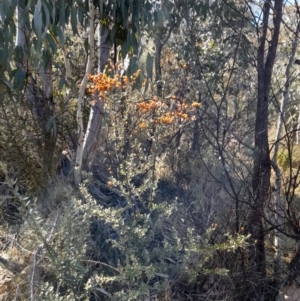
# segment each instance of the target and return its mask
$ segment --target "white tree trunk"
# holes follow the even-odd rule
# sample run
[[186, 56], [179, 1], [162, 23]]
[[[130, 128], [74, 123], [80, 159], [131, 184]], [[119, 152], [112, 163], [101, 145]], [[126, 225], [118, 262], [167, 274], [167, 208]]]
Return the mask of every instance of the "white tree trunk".
[[[22, 61], [17, 60], [16, 63], [16, 67], [24, 69], [22, 70], [26, 70], [27, 62], [27, 58], [25, 49], [26, 41], [26, 28], [22, 25], [21, 21], [22, 11], [23, 11], [19, 5], [17, 5], [17, 26], [16, 39], [15, 46], [17, 47], [21, 47], [23, 51], [23, 57]], [[17, 100], [16, 103], [19, 116], [24, 116], [25, 112], [24, 108]], [[24, 128], [22, 131], [22, 135], [26, 135], [26, 131]]]
[[[103, 101], [98, 95], [94, 95], [96, 101], [91, 107], [87, 129], [83, 145], [83, 164], [91, 167], [92, 164], [97, 151], [100, 133], [101, 133], [102, 117], [104, 112]], [[109, 31], [106, 27], [102, 36], [101, 33], [101, 24], [98, 27], [98, 73], [103, 72], [106, 63], [109, 57], [109, 46], [106, 41]]]
[[[107, 27], [101, 28], [101, 26], [99, 23], [98, 30], [98, 73], [100, 73], [104, 71], [104, 68], [107, 63], [109, 56], [109, 46], [106, 41], [109, 33], [109, 31]], [[101, 31], [103, 31], [103, 35], [101, 35]]]
[[286, 68], [285, 77], [285, 85], [283, 89], [281, 102], [280, 106], [280, 110], [278, 114], [277, 127], [276, 133], [275, 136], [275, 141], [273, 157], [273, 161], [275, 161], [278, 153], [279, 145], [279, 139], [281, 138], [282, 128], [285, 121], [285, 110], [288, 100], [289, 96], [290, 80], [290, 73], [293, 62], [294, 64], [296, 50], [298, 45], [298, 35], [300, 32], [300, 21], [297, 26], [297, 27], [294, 39], [292, 45], [292, 49], [288, 64]]
[[28, 32], [28, 31], [21, 21], [22, 21], [22, 13], [23, 11], [19, 5], [17, 5], [17, 24], [16, 41], [15, 46], [21, 47], [23, 50], [23, 60], [21, 61], [17, 61], [16, 63], [17, 67], [25, 69], [27, 68], [27, 56], [25, 51], [26, 39], [26, 32]]
[[87, 64], [85, 74], [82, 80], [79, 90], [78, 102], [77, 107], [77, 122], [78, 134], [79, 136], [77, 150], [75, 163], [74, 178], [75, 185], [78, 186], [81, 181], [81, 171], [82, 167], [83, 151], [85, 135], [83, 125], [83, 121], [82, 112], [84, 104], [84, 96], [85, 90], [88, 80], [87, 75], [91, 74], [93, 61], [94, 57], [94, 32], [93, 28], [94, 26], [94, 8], [93, 1], [89, 0], [89, 13], [90, 21], [89, 44], [89, 52]]
[[282, 221], [281, 220], [282, 206], [280, 190], [281, 188], [281, 172], [276, 162], [277, 161], [271, 161], [272, 167], [276, 174], [274, 192], [274, 218], [275, 222], [274, 243], [275, 250], [274, 261], [274, 277], [276, 281], [277, 279], [277, 284], [279, 285], [281, 278], [281, 266], [282, 246], [282, 241], [281, 234], [278, 230], [277, 227], [281, 226]]
[[298, 146], [300, 142], [299, 138], [300, 132], [300, 105], [298, 105], [298, 118], [296, 132], [296, 143]]
[[285, 85], [283, 90], [282, 95], [279, 114], [278, 113], [277, 128], [275, 137], [275, 141], [273, 157], [273, 163], [272, 165], [276, 175], [274, 194], [274, 209], [275, 227], [274, 244], [275, 248], [274, 267], [274, 272], [276, 280], [280, 280], [281, 276], [281, 272], [280, 264], [281, 266], [282, 243], [281, 234], [277, 229], [281, 224], [280, 212], [282, 209], [282, 205], [280, 192], [281, 186], [281, 174], [280, 170], [277, 165], [277, 158], [279, 147], [279, 141], [282, 135], [282, 129], [285, 122], [285, 111], [289, 96], [290, 80], [290, 75], [292, 64], [294, 63], [296, 50], [298, 45], [298, 36], [300, 32], [300, 23], [299, 21], [296, 31], [294, 39], [292, 45], [292, 49], [288, 64], [286, 68], [285, 77]]

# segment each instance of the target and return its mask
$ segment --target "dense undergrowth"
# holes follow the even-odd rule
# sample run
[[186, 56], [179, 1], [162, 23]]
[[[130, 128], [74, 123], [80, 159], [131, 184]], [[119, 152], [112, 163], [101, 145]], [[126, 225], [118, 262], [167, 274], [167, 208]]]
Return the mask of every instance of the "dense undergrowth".
[[[158, 183], [158, 190], [151, 205], [140, 210], [127, 199], [116, 193], [110, 195], [103, 190], [112, 203], [118, 198], [123, 198], [123, 203], [119, 200], [119, 205], [107, 205], [107, 200], [91, 196], [89, 189], [92, 174], [87, 174], [86, 179], [78, 190], [74, 190], [67, 179], [57, 178], [45, 194], [35, 199], [23, 200], [16, 189], [10, 191], [22, 202], [26, 202], [26, 213], [21, 225], [8, 228], [2, 222], [1, 233], [2, 248], [1, 252], [11, 264], [18, 266], [18, 271], [11, 270], [7, 264], [7, 272], [11, 272], [10, 279], [2, 285], [2, 300], [188, 300], [211, 300], [217, 297], [227, 298], [231, 295], [230, 278], [234, 275], [234, 271], [227, 269], [224, 263], [233, 253], [243, 250], [246, 245], [247, 236], [221, 233], [216, 222], [199, 227], [195, 222], [195, 212], [193, 219], [184, 201], [187, 192], [180, 191], [170, 182], [166, 180]], [[221, 283], [227, 283], [228, 289], [220, 291], [216, 286]], [[200, 221], [201, 208], [191, 204]], [[7, 185], [8, 177], [2, 185]], [[3, 165], [1, 172], [6, 172]]]

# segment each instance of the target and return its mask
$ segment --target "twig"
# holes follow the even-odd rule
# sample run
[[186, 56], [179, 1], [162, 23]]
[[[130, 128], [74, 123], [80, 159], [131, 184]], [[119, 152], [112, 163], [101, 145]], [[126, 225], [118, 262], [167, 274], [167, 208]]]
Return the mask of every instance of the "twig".
[[98, 264], [109, 267], [110, 268], [115, 271], [119, 274], [120, 274], [120, 271], [113, 267], [105, 263], [97, 261], [89, 260], [83, 260], [81, 261], [88, 262]]
[[30, 285], [30, 291], [31, 301], [35, 300], [34, 299], [34, 280], [35, 270], [37, 263], [37, 259], [36, 261], [37, 256], [41, 253], [42, 249], [42, 245], [41, 247], [40, 245], [34, 253], [33, 260], [33, 267], [31, 276]]
[[[39, 256], [42, 251], [44, 244], [41, 244], [36, 250], [34, 253], [33, 258], [33, 266], [31, 275], [30, 286], [30, 291], [31, 301], [34, 301], [34, 282], [35, 270], [38, 263], [37, 261], [37, 257]], [[48, 239], [45, 241], [49, 242], [52, 236], [57, 223], [58, 218], [59, 214], [59, 210], [51, 230]]]

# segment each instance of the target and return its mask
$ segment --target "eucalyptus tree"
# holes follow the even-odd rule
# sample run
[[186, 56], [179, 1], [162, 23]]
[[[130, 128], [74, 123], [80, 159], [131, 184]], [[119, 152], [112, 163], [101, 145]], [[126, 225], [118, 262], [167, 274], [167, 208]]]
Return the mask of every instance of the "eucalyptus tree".
[[[279, 167], [277, 158], [278, 158], [280, 142], [282, 138], [283, 128], [288, 141], [287, 146], [289, 152], [292, 153], [291, 145], [294, 143], [289, 139], [288, 126], [285, 117], [289, 107], [288, 105], [290, 96], [290, 90], [293, 86], [295, 75], [293, 71], [293, 67], [295, 60], [297, 47], [299, 43], [300, 26], [299, 17], [299, 9], [298, 9], [295, 16], [293, 13], [291, 17], [286, 19], [293, 21], [288, 23], [296, 23], [296, 27], [294, 24], [289, 24], [296, 29], [290, 33], [293, 36], [289, 55], [288, 62], [285, 68], [284, 80], [281, 99], [278, 105], [278, 114], [273, 154], [271, 163], [276, 175], [276, 181], [274, 187], [274, 204], [275, 226], [274, 245], [276, 249], [274, 267], [274, 273], [279, 283], [281, 272], [282, 241], [282, 233], [280, 233], [280, 229], [282, 222], [285, 218], [283, 213], [284, 211], [283, 207], [284, 207], [281, 193], [282, 187], [282, 172]], [[282, 33], [280, 39], [284, 44], [285, 49], [285, 44], [290, 42], [284, 40]], [[287, 6], [285, 10], [285, 14], [289, 14], [291, 7]], [[288, 207], [287, 212], [291, 206], [291, 202], [287, 199]], [[283, 27], [282, 31], [290, 31], [291, 30]], [[289, 167], [292, 168], [292, 161]], [[281, 53], [281, 47], [278, 48]], [[298, 133], [296, 133], [296, 137], [298, 137]], [[282, 51], [284, 55], [284, 48]], [[296, 22], [294, 22], [296, 18]]]
[[[52, 162], [51, 156], [55, 155], [45, 149], [63, 147], [62, 120], [67, 112], [62, 113], [55, 109], [60, 106], [57, 99], [53, 99], [53, 80], [57, 80], [53, 75], [52, 65], [58, 65], [59, 56], [63, 54], [65, 65], [60, 67], [64, 72], [60, 72], [59, 87], [66, 90], [65, 101], [71, 99], [67, 91], [74, 91], [75, 83], [73, 79], [74, 73], [70, 65], [70, 57], [68, 51], [73, 45], [73, 36], [79, 36], [83, 39], [87, 65], [81, 72], [82, 80], [78, 91], [77, 108], [77, 133], [78, 137], [76, 152], [75, 183], [79, 183], [81, 169], [86, 167], [94, 158], [100, 129], [99, 114], [93, 114], [95, 108], [91, 107], [90, 122], [86, 130], [82, 117], [87, 79], [87, 74], [94, 72], [94, 38], [96, 26], [100, 25], [101, 30], [99, 39], [113, 50], [113, 63], [117, 62], [118, 56], [123, 59], [127, 54], [130, 58], [129, 73], [138, 70], [139, 42], [145, 29], [150, 32], [159, 27], [163, 28], [168, 20], [172, 28], [175, 18], [171, 11], [176, 10], [177, 4], [167, 0], [158, 3], [154, 1], [137, 0], [133, 1], [87, 1], [50, 1], [39, 0], [35, 2], [23, 0], [17, 1], [6, 0], [0, 3], [1, 19], [1, 68], [5, 69], [6, 78], [2, 78], [1, 85], [10, 90], [10, 80], [14, 87], [32, 100], [30, 110], [36, 120], [42, 121], [40, 130], [43, 134], [37, 139], [46, 139], [49, 143], [40, 142], [44, 153], [44, 158]], [[146, 73], [151, 75], [152, 63], [148, 65]], [[42, 154], [39, 146], [38, 152], [32, 150], [37, 158]], [[8, 58], [13, 57], [18, 63], [14, 65]], [[178, 7], [183, 7], [183, 2], [178, 0]], [[38, 159], [40, 165], [44, 164], [43, 160]], [[43, 116], [36, 116], [42, 112], [46, 112]], [[150, 56], [148, 56], [148, 61], [153, 63]], [[18, 17], [16, 22], [15, 16], [17, 11]], [[104, 58], [102, 65], [107, 57], [107, 53]], [[159, 57], [156, 61], [159, 67]], [[103, 44], [99, 49], [104, 49]], [[117, 53], [118, 46], [121, 50]], [[66, 107], [65, 103], [61, 107]], [[95, 128], [93, 124], [98, 124]]]
[[[254, 275], [264, 278], [266, 275], [264, 230], [263, 221], [265, 205], [270, 195], [270, 183], [271, 167], [269, 145], [268, 137], [270, 89], [279, 36], [282, 17], [283, 4], [283, 0], [274, 0], [274, 7], [270, 1], [265, 1], [262, 10], [262, 25], [259, 34], [259, 43], [257, 53], [257, 79], [258, 87], [256, 116], [254, 145], [255, 149], [253, 171], [253, 180], [252, 184], [253, 194], [253, 206], [251, 222], [251, 233], [255, 242], [252, 246], [250, 253], [250, 260]], [[273, 21], [273, 28], [271, 34], [271, 39], [266, 52], [267, 42], [267, 36], [269, 29], [270, 17]]]

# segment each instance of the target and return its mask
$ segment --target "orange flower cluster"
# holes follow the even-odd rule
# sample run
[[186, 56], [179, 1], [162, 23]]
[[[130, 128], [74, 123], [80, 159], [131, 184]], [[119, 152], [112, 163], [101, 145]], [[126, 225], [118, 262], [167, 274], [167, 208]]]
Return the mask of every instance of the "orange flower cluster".
[[88, 94], [93, 94], [97, 91], [98, 92], [100, 97], [104, 97], [105, 92], [109, 92], [110, 91], [114, 88], [121, 88], [122, 84], [119, 78], [119, 74], [116, 74], [114, 78], [109, 78], [106, 74], [100, 73], [96, 75], [88, 75], [88, 80], [92, 82], [92, 84], [88, 85], [88, 87], [86, 91]]
[[111, 78], [106, 74], [100, 73], [96, 75], [88, 75], [88, 80], [93, 83], [89, 85], [88, 86], [86, 92], [89, 94], [94, 94], [95, 92], [99, 92], [99, 97], [104, 97], [105, 93], [112, 91], [113, 88], [119, 88], [126, 89], [128, 85], [134, 84], [141, 72], [141, 70], [139, 70], [131, 76], [131, 82], [127, 76], [123, 76], [121, 79], [118, 73], [112, 78]]
[[[188, 111], [194, 108], [199, 108], [201, 104], [193, 103], [190, 107], [188, 104], [184, 103], [177, 102], [176, 105], [174, 101], [173, 110], [169, 104], [165, 101], [159, 101], [157, 96], [147, 102], [144, 101], [136, 104], [137, 109], [141, 111], [144, 114], [148, 112], [152, 112], [156, 111], [159, 116], [155, 118], [153, 122], [156, 124], [172, 124], [175, 120], [180, 118], [186, 120], [189, 118]], [[145, 128], [146, 126], [145, 122], [140, 123], [140, 128]], [[177, 97], [175, 96], [169, 97], [173, 100]]]
[[175, 120], [177, 118], [181, 118], [185, 120], [187, 120], [189, 117], [190, 116], [186, 113], [181, 112], [183, 111], [178, 111], [177, 109], [177, 111], [170, 113], [172, 112], [168, 112], [163, 116], [159, 117], [159, 119], [157, 119], [153, 122], [156, 124], [162, 123], [167, 124], [172, 124]]
[[144, 122], [143, 122], [139, 124], [139, 127], [142, 129], [147, 127], [147, 124]]
[[162, 106], [162, 103], [157, 101], [151, 100], [148, 102], [142, 102], [137, 104], [136, 107], [143, 113], [149, 112], [150, 111], [154, 111]]
[[200, 106], [200, 103], [196, 102], [193, 102], [192, 105], [194, 108], [200, 108], [201, 104]]
[[165, 116], [161, 116], [160, 118], [155, 120], [155, 123], [159, 124], [160, 122], [166, 124], [172, 124], [174, 122], [175, 118], [174, 114], [173, 114], [169, 112], [167, 112]]

